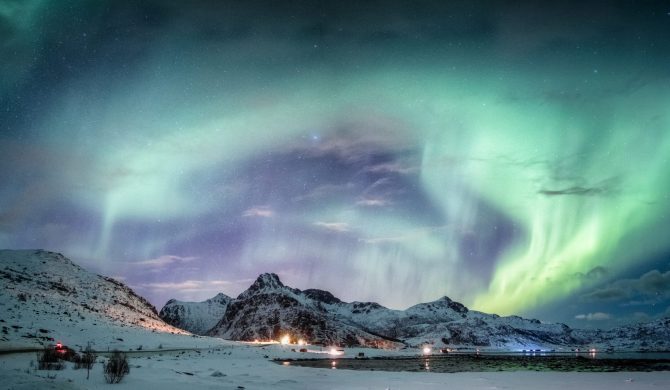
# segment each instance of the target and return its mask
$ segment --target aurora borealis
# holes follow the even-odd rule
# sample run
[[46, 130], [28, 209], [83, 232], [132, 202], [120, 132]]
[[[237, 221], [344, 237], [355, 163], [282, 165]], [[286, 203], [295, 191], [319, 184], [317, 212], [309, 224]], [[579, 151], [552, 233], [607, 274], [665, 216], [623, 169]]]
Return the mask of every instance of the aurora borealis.
[[289, 286], [326, 289], [345, 300], [372, 300], [397, 309], [446, 295], [474, 309], [502, 314], [519, 314], [584, 326], [643, 320], [670, 313], [670, 6], [667, 2], [563, 2], [556, 4], [477, 2], [238, 2], [22, 1], [0, 0], [0, 181], [0, 247], [53, 249], [96, 271], [118, 277], [159, 306], [169, 298], [202, 300], [222, 291], [235, 296], [261, 272], [277, 272]]

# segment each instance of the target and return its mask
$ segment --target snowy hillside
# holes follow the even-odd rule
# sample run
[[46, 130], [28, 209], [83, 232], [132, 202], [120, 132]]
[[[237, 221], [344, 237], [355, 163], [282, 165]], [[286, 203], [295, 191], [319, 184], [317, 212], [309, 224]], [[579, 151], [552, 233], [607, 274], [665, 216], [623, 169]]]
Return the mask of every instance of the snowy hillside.
[[[470, 310], [465, 306], [446, 297], [431, 302], [418, 304], [405, 310], [393, 310], [372, 302], [344, 302], [326, 291], [316, 289], [300, 290], [285, 286], [275, 274], [262, 274], [250, 288], [228, 303], [225, 313], [208, 334], [233, 340], [277, 340], [287, 333], [294, 339], [303, 338], [310, 343], [323, 344], [396, 346], [400, 343], [413, 347], [429, 344], [435, 347], [519, 350], [589, 348], [624, 350], [670, 350], [670, 319], [656, 321], [649, 324], [633, 325], [608, 331], [576, 330], [564, 324], [543, 323], [534, 319], [526, 319], [516, 316], [502, 317]], [[200, 319], [180, 317], [182, 322], [195, 323]]]
[[203, 335], [208, 331], [213, 328], [224, 315], [227, 307], [232, 298], [224, 294], [220, 293], [215, 296], [202, 302], [185, 302], [172, 299], [168, 301], [159, 313], [159, 317], [169, 324], [195, 334]]
[[186, 334], [188, 333], [163, 322], [152, 305], [123, 284], [113, 279], [93, 274], [76, 265], [61, 254], [39, 250], [0, 250], [0, 289], [4, 292], [0, 296], [0, 325], [2, 329], [0, 336], [0, 348], [5, 349], [17, 347], [36, 346], [58, 341], [73, 345], [84, 345], [89, 341], [94, 345], [109, 347], [128, 345], [125, 334], [142, 334], [163, 333]]
[[624, 350], [647, 351], [670, 351], [670, 318], [666, 317], [645, 323], [628, 325], [604, 331], [602, 330], [582, 330], [574, 329], [574, 334], [582, 340], [588, 340], [595, 346], [602, 350]]

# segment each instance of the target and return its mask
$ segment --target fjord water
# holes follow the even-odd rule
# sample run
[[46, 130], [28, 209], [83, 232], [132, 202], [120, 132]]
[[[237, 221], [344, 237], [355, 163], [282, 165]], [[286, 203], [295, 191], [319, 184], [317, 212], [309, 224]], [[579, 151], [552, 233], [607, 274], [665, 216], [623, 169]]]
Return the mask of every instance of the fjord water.
[[557, 371], [602, 372], [625, 371], [670, 371], [670, 353], [664, 352], [573, 353], [463, 353], [385, 358], [353, 359], [348, 358], [332, 359], [309, 359], [287, 360], [279, 362], [285, 365], [295, 365], [305, 367], [339, 369], [377, 371], [421, 371], [446, 373], [461, 372], [522, 371]]

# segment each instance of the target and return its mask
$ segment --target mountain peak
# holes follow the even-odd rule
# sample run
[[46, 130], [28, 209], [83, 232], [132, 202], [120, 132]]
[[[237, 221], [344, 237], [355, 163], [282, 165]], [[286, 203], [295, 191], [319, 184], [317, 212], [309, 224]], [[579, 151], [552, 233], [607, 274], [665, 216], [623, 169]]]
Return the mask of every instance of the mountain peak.
[[251, 287], [257, 286], [261, 288], [277, 288], [284, 287], [283, 283], [280, 280], [277, 274], [273, 273], [264, 273], [259, 276]]
[[448, 296], [444, 296], [437, 301], [438, 302], [443, 302], [447, 305], [446, 306], [455, 311], [462, 314], [466, 313], [470, 310], [468, 308], [459, 302], [458, 302], [451, 300]]
[[444, 296], [434, 301], [424, 303], [420, 303], [411, 307], [406, 310], [411, 311], [422, 311], [427, 310], [431, 311], [437, 308], [445, 308], [454, 311], [463, 315], [469, 312], [468, 308], [462, 304], [456, 301], [454, 301], [447, 296]]
[[218, 293], [218, 294], [211, 298], [206, 301], [215, 302], [226, 303], [230, 301], [232, 298], [227, 295], [222, 293]]
[[274, 273], [264, 273], [260, 275], [255, 281], [248, 289], [238, 296], [238, 299], [248, 297], [257, 293], [270, 291], [275, 290], [279, 290], [285, 288], [284, 284], [280, 280], [278, 276]]

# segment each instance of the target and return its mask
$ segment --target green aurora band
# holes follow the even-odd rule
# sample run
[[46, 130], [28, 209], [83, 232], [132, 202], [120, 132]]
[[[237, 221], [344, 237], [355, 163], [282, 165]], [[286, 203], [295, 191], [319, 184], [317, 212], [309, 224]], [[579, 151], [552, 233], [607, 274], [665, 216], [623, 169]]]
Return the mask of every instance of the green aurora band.
[[[120, 146], [101, 170], [120, 169], [139, 174], [122, 177], [112, 190], [106, 192], [105, 220], [98, 251], [103, 254], [116, 219], [141, 214], [157, 218], [207, 212], [207, 201], [194, 205], [180, 190], [179, 177], [220, 162], [240, 160], [263, 152], [287, 137], [295, 136], [313, 128], [326, 129], [352, 107], [364, 108], [398, 125], [393, 131], [413, 142], [424, 144], [420, 172], [424, 189], [457, 229], [438, 229], [419, 232], [410, 242], [395, 242], [394, 252], [370, 247], [356, 253], [361, 274], [375, 275], [384, 263], [403, 270], [403, 257], [410, 253], [428, 273], [422, 277], [424, 298], [430, 298], [442, 283], [469, 292], [457, 294], [478, 310], [507, 314], [519, 313], [562, 298], [582, 287], [583, 280], [574, 277], [599, 266], [621, 271], [632, 260], [662, 250], [664, 230], [659, 228], [667, 223], [670, 153], [669, 118], [663, 107], [670, 107], [670, 83], [646, 85], [636, 90], [607, 97], [598, 96], [598, 90], [589, 91], [597, 97], [576, 101], [552, 101], [537, 99], [537, 91], [519, 88], [530, 81], [489, 82], [484, 78], [470, 83], [438, 73], [389, 71], [350, 77], [346, 87], [337, 88], [315, 79], [304, 82], [310, 87], [293, 88], [289, 95], [280, 86], [267, 94], [280, 96], [279, 102], [245, 111], [234, 108], [212, 121], [182, 130], [169, 131], [154, 137], [152, 148]], [[463, 229], [469, 229], [477, 215], [474, 193], [516, 222], [524, 237], [501, 253], [488, 287], [474, 274], [465, 278], [457, 271], [460, 261], [452, 248]], [[324, 219], [347, 221], [363, 237], [389, 237], [417, 226], [405, 218], [378, 218], [371, 221], [351, 210], [344, 212], [337, 206], [305, 216], [303, 223]], [[390, 275], [366, 278], [366, 282], [382, 286]], [[430, 276], [432, 267], [448, 269]], [[261, 255], [261, 249], [248, 254], [251, 259]], [[468, 289], [480, 290], [473, 299]], [[508, 98], [514, 91], [523, 97]], [[158, 195], [166, 193], [174, 194], [167, 198]], [[138, 124], [128, 124], [122, 127], [133, 128]], [[321, 93], [331, 91], [326, 99]]]
[[[59, 195], [98, 218], [99, 224], [82, 234], [42, 240], [39, 245], [67, 246], [67, 254], [117, 271], [110, 258], [127, 221], [176, 222], [184, 227], [169, 237], [122, 243], [134, 259], [154, 259], [172, 242], [188, 241], [199, 230], [196, 221], [216, 209], [232, 212], [252, 191], [253, 179], [240, 177], [241, 165], [279, 151], [291, 152], [303, 136], [317, 132], [325, 139], [338, 136], [345, 127], [365, 145], [399, 155], [408, 149], [417, 153], [416, 165], [406, 169], [419, 177], [420, 189], [440, 215], [441, 224], [428, 224], [407, 214], [371, 210], [334, 200], [290, 214], [276, 209], [277, 218], [265, 218], [253, 240], [243, 243], [236, 266], [248, 273], [272, 270], [290, 258], [314, 258], [321, 263], [324, 288], [338, 284], [328, 266], [351, 270], [347, 285], [360, 286], [368, 296], [394, 308], [447, 295], [477, 310], [506, 314], [519, 314], [552, 304], [595, 285], [585, 274], [603, 266], [616, 276], [668, 250], [670, 219], [670, 80], [665, 69], [637, 51], [623, 58], [612, 46], [598, 55], [545, 53], [532, 41], [517, 51], [494, 40], [466, 40], [463, 48], [432, 41], [418, 49], [403, 41], [379, 47], [333, 42], [323, 54], [316, 54], [317, 45], [274, 38], [268, 32], [221, 48], [214, 42], [192, 40], [186, 27], [155, 36], [141, 58], [127, 72], [102, 66], [74, 76], [30, 124], [30, 132], [38, 135], [29, 150], [18, 139], [1, 143], [0, 151], [26, 170], [44, 170], [41, 186], [59, 189], [60, 195], [43, 190], [35, 202], [47, 205]], [[486, 210], [493, 210], [512, 222], [516, 233], [488, 263], [489, 274], [467, 267], [457, 248], [464, 235], [490, 237], [498, 227]], [[21, 85], [33, 47], [48, 36], [26, 27], [24, 43], [9, 42], [20, 47], [2, 86]], [[28, 213], [28, 190], [18, 185], [0, 192], [5, 203], [15, 214]], [[0, 14], [16, 13], [16, 26], [38, 26], [29, 8], [23, 13], [0, 3]], [[221, 185], [213, 189], [195, 186], [193, 179], [215, 172]], [[0, 245], [9, 247], [23, 244], [17, 233], [0, 228]], [[349, 291], [341, 299], [359, 299], [361, 291]], [[299, 279], [295, 270], [286, 270], [289, 282]], [[296, 235], [295, 226], [311, 231]], [[326, 240], [315, 229], [332, 234]], [[133, 272], [130, 264], [119, 272]]]

